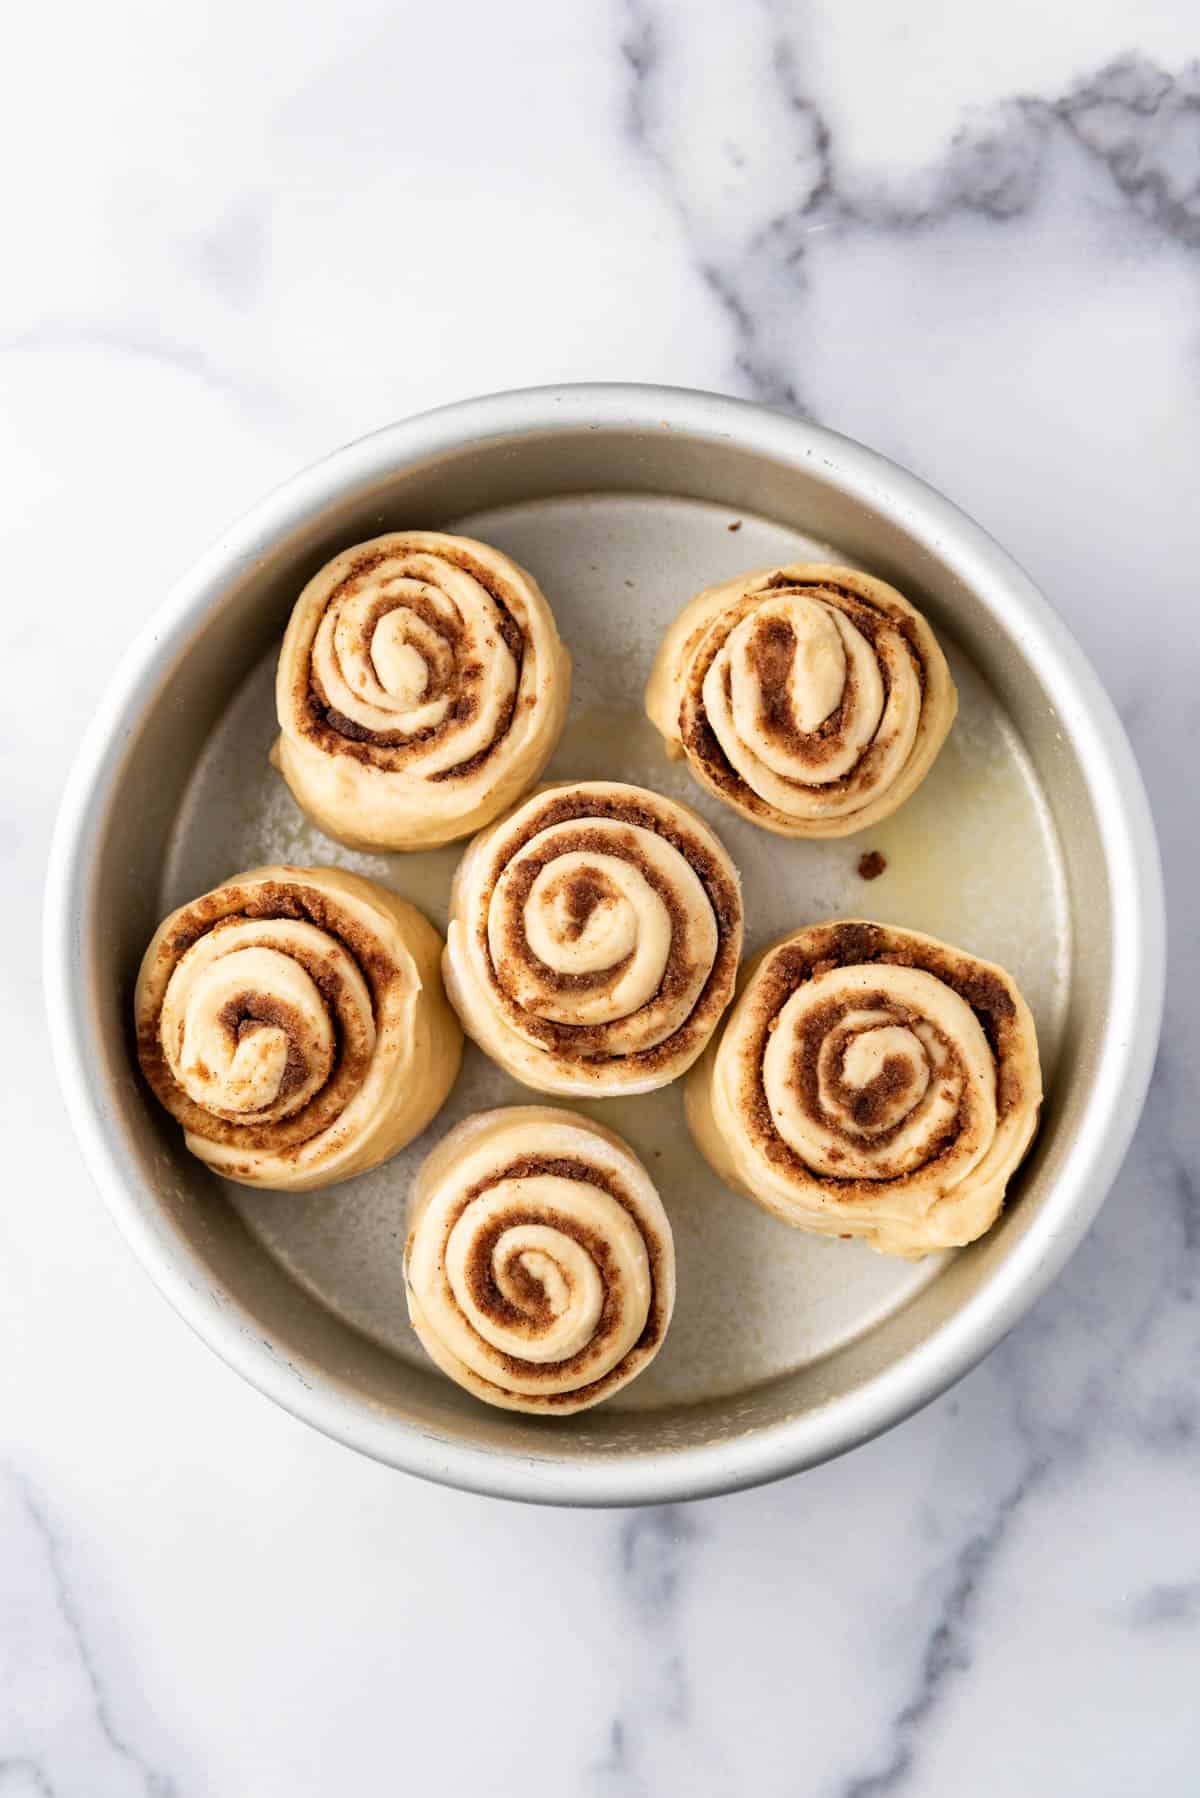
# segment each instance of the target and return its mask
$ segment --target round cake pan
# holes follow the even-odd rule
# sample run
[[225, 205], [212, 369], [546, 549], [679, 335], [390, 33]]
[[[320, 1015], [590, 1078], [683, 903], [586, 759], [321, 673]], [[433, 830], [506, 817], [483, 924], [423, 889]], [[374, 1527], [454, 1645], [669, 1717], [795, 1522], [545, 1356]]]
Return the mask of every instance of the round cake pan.
[[[385, 429], [300, 474], [238, 522], [179, 584], [128, 655], [86, 735], [64, 797], [50, 864], [45, 989], [65, 1100], [97, 1182], [129, 1244], [173, 1306], [229, 1365], [294, 1414], [364, 1453], [427, 1478], [509, 1498], [581, 1504], [660, 1502], [720, 1492], [793, 1472], [842, 1452], [900, 1420], [969, 1370], [1044, 1291], [1097, 1213], [1140, 1114], [1157, 1042], [1164, 976], [1163, 906], [1157, 847], [1140, 777], [1114, 709], [1066, 627], [1010, 557], [945, 498], [873, 452], [827, 431], [729, 398], [647, 386], [583, 386], [511, 392], [449, 407]], [[750, 950], [785, 928], [826, 915], [863, 915], [932, 931], [1011, 967], [1034, 1007], [1048, 1081], [1042, 1129], [998, 1225], [971, 1249], [909, 1265], [791, 1231], [718, 1186], [687, 1140], [678, 1090], [593, 1107], [649, 1161], [675, 1226], [681, 1286], [676, 1318], [659, 1361], [615, 1401], [569, 1420], [522, 1417], [481, 1407], [425, 1363], [407, 1330], [400, 1263], [407, 1184], [417, 1159], [458, 1115], [525, 1095], [473, 1050], [444, 1116], [397, 1161], [329, 1193], [300, 1197], [224, 1187], [186, 1153], [178, 1130], [142, 1087], [131, 1043], [131, 996], [139, 957], [163, 911], [244, 867], [271, 860], [340, 862], [380, 877], [442, 921], [455, 849], [417, 857], [359, 857], [320, 838], [270, 769], [272, 659], [295, 595], [328, 555], [386, 529], [455, 528], [497, 543], [535, 571], [577, 661], [572, 716], [550, 775], [631, 779], [698, 803], [744, 870]], [[962, 701], [959, 720], [926, 786], [882, 829], [833, 844], [790, 843], [756, 830], [706, 798], [666, 757], [640, 710], [641, 688], [662, 626], [696, 587], [748, 568], [816, 557], [857, 564], [894, 582], [925, 610], [950, 654]], [[879, 849], [887, 872], [866, 886], [856, 870], [863, 849]]]

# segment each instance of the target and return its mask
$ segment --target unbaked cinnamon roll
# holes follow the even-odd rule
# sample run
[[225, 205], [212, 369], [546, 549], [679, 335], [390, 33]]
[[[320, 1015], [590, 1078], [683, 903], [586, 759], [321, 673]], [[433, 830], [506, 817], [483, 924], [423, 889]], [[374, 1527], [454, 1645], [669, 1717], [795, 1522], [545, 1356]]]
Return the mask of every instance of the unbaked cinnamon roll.
[[451, 1379], [491, 1405], [527, 1412], [569, 1415], [609, 1397], [641, 1372], [659, 1351], [671, 1317], [675, 1288], [674, 1247], [668, 1218], [646, 1170], [619, 1137], [580, 1115], [544, 1107], [518, 1107], [474, 1115], [452, 1130], [421, 1166], [411, 1195], [405, 1273], [410, 1320], [426, 1351]]
[[819, 1234], [862, 1237], [882, 1252], [908, 1257], [971, 1242], [988, 1230], [1000, 1212], [1007, 1185], [1034, 1137], [1043, 1091], [1032, 1014], [1004, 970], [923, 934], [863, 921], [810, 925], [777, 942], [752, 964], [724, 1030], [689, 1076], [684, 1100], [696, 1145], [726, 1182], [788, 1223]]
[[498, 1063], [523, 1083], [541, 1092], [601, 1096], [649, 1091], [673, 1080], [697, 1058], [733, 992], [742, 938], [742, 906], [738, 873], [717, 838], [690, 809], [637, 786], [597, 781], [544, 788], [470, 843], [452, 888], [445, 966], [447, 991], [469, 1035]]
[[570, 663], [544, 596], [533, 578], [499, 551], [467, 538], [412, 531], [392, 533], [343, 551], [309, 580], [290, 617], [278, 665], [276, 699], [281, 734], [271, 755], [299, 804], [327, 834], [355, 848], [394, 850], [427, 849], [470, 834], [498, 815], [539, 778], [563, 728], [569, 699]]
[[647, 711], [673, 757], [683, 756], [701, 783], [744, 816], [778, 834], [794, 837], [841, 837], [876, 823], [909, 798], [928, 772], [953, 722], [958, 698], [943, 654], [926, 620], [900, 593], [884, 582], [848, 568], [811, 563], [754, 573], [703, 591], [682, 610], [660, 647], [646, 693]]
[[461, 1055], [462, 1034], [443, 992], [439, 969], [441, 937], [415, 908], [369, 880], [336, 869], [271, 866], [250, 871], [173, 912], [156, 931], [142, 962], [135, 998], [139, 1061], [154, 1094], [184, 1128], [187, 1148], [220, 1175], [248, 1185], [300, 1191], [332, 1185], [383, 1161], [424, 1129], [442, 1105], [455, 1078]]

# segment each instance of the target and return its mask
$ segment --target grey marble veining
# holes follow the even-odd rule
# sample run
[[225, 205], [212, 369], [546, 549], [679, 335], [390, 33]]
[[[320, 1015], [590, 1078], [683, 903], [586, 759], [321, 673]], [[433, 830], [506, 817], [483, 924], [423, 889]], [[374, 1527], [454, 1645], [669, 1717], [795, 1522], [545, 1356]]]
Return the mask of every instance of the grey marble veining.
[[51, 810], [76, 736], [121, 648], [183, 565], [260, 491], [335, 443], [420, 406], [527, 381], [626, 377], [725, 388], [804, 412], [899, 457], [973, 511], [1039, 578], [1098, 665], [1136, 742], [1162, 833], [1175, 928], [1167, 1031], [1143, 1126], [1101, 1220], [1052, 1292], [988, 1361], [939, 1404], [849, 1458], [783, 1485], [693, 1507], [622, 1515], [538, 1513], [431, 1490], [350, 1457], [250, 1394], [178, 1326], [114, 1238], [67, 1134], [48, 1066], [34, 959], [3, 961], [9, 1197], [0, 1210], [0, 1794], [288, 1798], [409, 1786], [449, 1792], [809, 1796], [1200, 1792], [1200, 1179], [1196, 752], [1199, 729], [1200, 31], [1183, 0], [996, 8], [635, 0], [309, 9], [211, 0], [192, 10], [114, 7], [22, 16], [4, 135], [12, 255], [0, 295], [0, 466], [6, 472], [3, 755], [10, 931], [34, 932]]
[[[6, 1739], [0, 1757], [0, 1792], [54, 1797], [61, 1792], [85, 1791], [99, 1798], [136, 1793], [152, 1798], [175, 1798], [175, 1781], [147, 1764], [115, 1723], [105, 1688], [105, 1674], [95, 1658], [67, 1569], [64, 1548], [46, 1512], [19, 1473], [0, 1472], [0, 1535], [4, 1556], [5, 1628], [0, 1654]], [[71, 1720], [69, 1731], [55, 1727], [64, 1713]]]

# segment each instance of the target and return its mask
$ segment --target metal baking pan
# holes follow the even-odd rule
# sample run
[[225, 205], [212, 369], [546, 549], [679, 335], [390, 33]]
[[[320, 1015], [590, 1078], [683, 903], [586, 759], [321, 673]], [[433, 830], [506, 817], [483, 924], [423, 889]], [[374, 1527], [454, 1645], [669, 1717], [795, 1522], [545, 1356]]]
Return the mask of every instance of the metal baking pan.
[[[948, 501], [875, 453], [826, 431], [725, 397], [649, 387], [601, 386], [518, 391], [457, 405], [384, 429], [304, 472], [241, 519], [181, 582], [128, 657], [87, 736], [63, 802], [48, 888], [45, 983], [66, 1099], [100, 1187], [132, 1247], [175, 1308], [228, 1363], [289, 1410], [350, 1445], [408, 1471], [488, 1493], [546, 1502], [629, 1503], [693, 1497], [761, 1481], [829, 1458], [894, 1423], [950, 1384], [995, 1344], [1053, 1278], [1095, 1215], [1136, 1124], [1158, 1037], [1165, 937], [1157, 849], [1141, 782], [1115, 711], [1067, 630], [1011, 558]], [[333, 551], [385, 530], [419, 526], [462, 531], [494, 543], [537, 574], [576, 662], [571, 718], [549, 776], [628, 779], [685, 799], [708, 817], [743, 870], [750, 951], [792, 925], [831, 915], [866, 915], [932, 932], [1007, 966], [1036, 1016], [1048, 1090], [1040, 1135], [997, 1227], [972, 1248], [911, 1265], [793, 1232], [724, 1189], [689, 1143], [679, 1088], [587, 1108], [624, 1134], [650, 1167], [673, 1219], [680, 1293], [669, 1340], [652, 1368], [612, 1403], [566, 1421], [487, 1411], [428, 1366], [407, 1325], [400, 1266], [408, 1176], [437, 1134], [468, 1111], [529, 1097], [472, 1048], [449, 1104], [428, 1134], [386, 1166], [330, 1192], [299, 1196], [225, 1188], [185, 1152], [180, 1132], [144, 1091], [130, 1049], [131, 992], [140, 955], [162, 912], [243, 868], [266, 861], [333, 862], [375, 876], [417, 902], [442, 926], [456, 849], [382, 858], [341, 850], [305, 821], [266, 759], [274, 731], [272, 665], [287, 614], [303, 583]], [[792, 842], [762, 833], [707, 797], [665, 753], [641, 710], [641, 690], [662, 628], [693, 590], [749, 568], [812, 558], [851, 562], [891, 580], [927, 612], [950, 657], [962, 704], [947, 746], [921, 791], [882, 827], [832, 843]], [[866, 885], [857, 864], [867, 848], [883, 854], [886, 873]]]

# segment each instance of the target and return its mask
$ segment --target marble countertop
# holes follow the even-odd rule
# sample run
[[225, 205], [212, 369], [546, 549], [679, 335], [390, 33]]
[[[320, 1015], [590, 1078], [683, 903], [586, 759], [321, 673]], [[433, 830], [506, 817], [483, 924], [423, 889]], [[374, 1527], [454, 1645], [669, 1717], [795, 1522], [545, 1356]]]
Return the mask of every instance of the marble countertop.
[[803, 412], [900, 458], [968, 508], [1029, 566], [1095, 659], [1133, 736], [1156, 807], [1176, 915], [1166, 1044], [1138, 1141], [1100, 1221], [1051, 1294], [975, 1374], [907, 1425], [840, 1462], [772, 1488], [691, 1507], [620, 1514], [541, 1512], [434, 1489], [362, 1461], [299, 1425], [239, 1382], [176, 1321], [117, 1239], [70, 1138], [48, 1061], [35, 952], [4, 957], [2, 1047], [9, 1161], [0, 1237], [0, 1786], [5, 1798], [300, 1798], [329, 1793], [828, 1795], [1189, 1793], [1200, 1791], [1200, 1154], [1196, 934], [1200, 365], [1200, 31], [1186, 0], [992, 8], [754, 0], [441, 0], [441, 4], [79, 4], [23, 11], [12, 31], [0, 135], [8, 178], [0, 353], [7, 932], [34, 938], [52, 812], [75, 739], [123, 645], [196, 552], [265, 488], [341, 441], [416, 409], [483, 390], [565, 379], [642, 379], [725, 389]]

